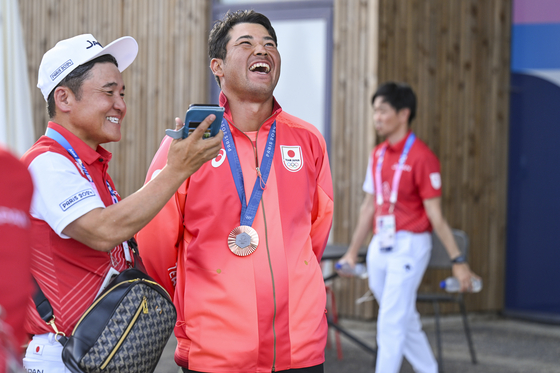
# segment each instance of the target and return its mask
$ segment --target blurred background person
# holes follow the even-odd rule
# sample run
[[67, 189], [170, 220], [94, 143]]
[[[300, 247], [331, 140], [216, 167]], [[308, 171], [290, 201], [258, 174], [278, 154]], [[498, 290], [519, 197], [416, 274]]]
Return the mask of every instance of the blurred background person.
[[373, 229], [374, 235], [368, 247], [367, 264], [369, 286], [379, 304], [377, 339], [378, 347], [376, 371], [382, 373], [399, 373], [403, 354], [418, 373], [438, 373], [437, 363], [422, 327], [416, 307], [416, 293], [428, 264], [432, 248], [431, 231], [435, 231], [445, 247], [453, 264], [452, 273], [460, 282], [462, 292], [471, 289], [471, 277], [474, 276], [454, 240], [451, 229], [442, 214], [441, 205], [441, 186], [440, 163], [434, 153], [409, 129], [416, 113], [416, 97], [410, 86], [400, 83], [388, 82], [381, 85], [372, 97], [375, 131], [386, 140], [372, 150], [363, 187], [365, 197], [361, 205], [359, 219], [346, 254], [340, 259], [339, 264], [348, 263], [351, 267], [355, 266], [359, 249], [366, 237]]
[[31, 254], [30, 241], [31, 237], [30, 208], [33, 191], [32, 179], [24, 164], [8, 151], [0, 147], [0, 274], [0, 335], [0, 364], [0, 373], [5, 369], [9, 352], [5, 349], [12, 348], [21, 364], [22, 345], [28, 340], [24, 329], [25, 309], [30, 296], [34, 288], [32, 284], [30, 268], [31, 264]]

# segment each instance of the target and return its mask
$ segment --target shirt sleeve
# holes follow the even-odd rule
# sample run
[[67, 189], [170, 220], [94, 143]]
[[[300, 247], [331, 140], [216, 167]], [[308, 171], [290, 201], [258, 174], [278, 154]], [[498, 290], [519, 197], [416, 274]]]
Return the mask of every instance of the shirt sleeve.
[[36, 157], [27, 168], [32, 176], [35, 187], [30, 211], [32, 216], [45, 221], [61, 238], [68, 239], [62, 232], [66, 226], [92, 210], [98, 208], [105, 208], [104, 204], [88, 180], [83, 177], [76, 167], [68, 158], [53, 152], [46, 152]]
[[441, 188], [442, 186], [440, 170], [440, 162], [434, 153], [426, 146], [425, 153], [414, 167], [418, 171], [415, 175], [415, 181], [417, 185], [421, 199], [424, 200], [442, 196], [441, 195]]
[[[179, 193], [185, 193], [185, 182], [156, 216], [142, 229], [137, 233], [136, 237], [139, 247], [139, 251], [148, 274], [162, 286], [163, 286], [173, 299], [174, 291], [176, 283], [178, 248], [182, 243], [184, 228], [183, 223], [183, 213], [180, 205], [180, 201], [185, 199], [180, 197]], [[147, 174], [146, 183], [149, 183], [163, 168], [166, 165], [168, 152], [172, 139], [166, 136], [163, 141], [151, 164]]]
[[362, 187], [363, 191], [370, 194], [375, 194], [372, 168], [373, 160], [373, 156], [374, 152], [372, 151], [369, 158], [365, 179]]

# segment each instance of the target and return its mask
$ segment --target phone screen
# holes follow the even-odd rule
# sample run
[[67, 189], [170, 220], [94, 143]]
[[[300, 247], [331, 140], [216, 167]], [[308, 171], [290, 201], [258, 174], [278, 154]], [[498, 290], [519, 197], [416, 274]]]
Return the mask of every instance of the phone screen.
[[[199, 126], [201, 122], [190, 121], [188, 127], [188, 135], [191, 135], [194, 130]], [[204, 139], [212, 137], [211, 136], [211, 128], [209, 127], [205, 132], [203, 135], [203, 137]]]

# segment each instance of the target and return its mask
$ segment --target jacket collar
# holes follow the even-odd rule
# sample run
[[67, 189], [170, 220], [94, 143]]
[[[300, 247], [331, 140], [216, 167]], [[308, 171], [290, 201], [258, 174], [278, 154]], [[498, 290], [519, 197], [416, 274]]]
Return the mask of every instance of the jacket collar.
[[[224, 117], [228, 122], [230, 124], [230, 128], [233, 127], [232, 130], [239, 131], [235, 125], [232, 119], [232, 115], [229, 106], [228, 100], [224, 93], [220, 91], [219, 100], [219, 105], [225, 108]], [[273, 108], [272, 113], [262, 125], [260, 129], [268, 130], [276, 119], [276, 117], [282, 112], [282, 108], [273, 96]]]

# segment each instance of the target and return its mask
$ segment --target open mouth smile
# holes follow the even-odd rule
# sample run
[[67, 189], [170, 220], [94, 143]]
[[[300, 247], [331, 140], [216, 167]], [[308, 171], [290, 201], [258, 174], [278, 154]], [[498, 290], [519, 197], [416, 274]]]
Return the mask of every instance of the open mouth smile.
[[268, 74], [270, 71], [270, 65], [266, 63], [260, 62], [258, 63], [256, 63], [250, 66], [249, 70], [253, 72], [256, 72], [264, 74]]
[[106, 117], [107, 120], [115, 124], [118, 124], [119, 122], [119, 118], [115, 117]]

